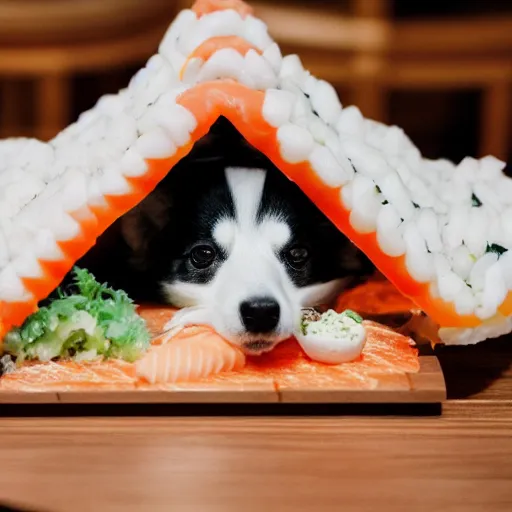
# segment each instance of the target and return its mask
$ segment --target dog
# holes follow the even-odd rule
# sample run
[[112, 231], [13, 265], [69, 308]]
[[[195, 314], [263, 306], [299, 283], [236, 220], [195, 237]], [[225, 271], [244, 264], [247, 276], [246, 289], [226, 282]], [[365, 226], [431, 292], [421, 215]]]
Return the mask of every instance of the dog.
[[299, 323], [301, 308], [330, 303], [342, 289], [358, 278], [369, 274], [370, 263], [319, 210], [294, 183], [289, 180], [264, 157], [240, 142], [231, 144], [224, 134], [224, 147], [213, 136], [196, 148], [194, 153], [178, 164], [148, 198], [119, 220], [104, 241], [100, 240], [94, 250], [101, 266], [94, 266], [90, 260], [79, 263], [112, 285], [125, 290], [137, 301], [165, 303], [182, 308], [167, 327], [195, 323], [211, 324], [219, 334], [251, 355], [262, 354], [290, 336]]

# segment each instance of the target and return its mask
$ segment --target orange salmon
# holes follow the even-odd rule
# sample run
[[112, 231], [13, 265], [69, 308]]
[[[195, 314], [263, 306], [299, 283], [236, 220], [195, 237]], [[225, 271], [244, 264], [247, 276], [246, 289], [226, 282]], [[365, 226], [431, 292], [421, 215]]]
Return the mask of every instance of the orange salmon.
[[382, 315], [386, 314], [403, 313], [409, 312], [417, 308], [413, 301], [402, 295], [394, 285], [389, 280], [374, 278], [361, 285], [355, 287], [342, 293], [337, 300], [335, 310], [339, 312], [349, 309], [357, 312], [363, 316], [366, 314], [378, 314]]
[[197, 0], [193, 5], [192, 9], [199, 17], [217, 11], [231, 9], [236, 11], [243, 17], [253, 14], [253, 9], [242, 1], [240, 0]]
[[25, 363], [19, 370], [0, 377], [0, 391], [33, 392], [56, 391], [121, 391], [134, 389], [136, 381], [135, 368], [133, 364], [117, 360], [104, 362], [79, 362], [65, 361], [41, 363]]
[[242, 370], [245, 364], [245, 357], [241, 350], [234, 347], [225, 340], [211, 328], [206, 326], [186, 327], [176, 335], [171, 337], [165, 333], [156, 340], [159, 346], [152, 347], [144, 357], [135, 363], [137, 375], [152, 383], [168, 383], [194, 381], [224, 372]]

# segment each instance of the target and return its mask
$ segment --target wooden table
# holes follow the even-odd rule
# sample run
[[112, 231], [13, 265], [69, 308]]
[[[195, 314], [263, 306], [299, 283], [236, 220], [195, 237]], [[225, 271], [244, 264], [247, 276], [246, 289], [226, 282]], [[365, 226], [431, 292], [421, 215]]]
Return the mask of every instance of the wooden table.
[[[450, 397], [441, 411], [435, 408], [335, 408], [253, 408], [249, 407], [177, 409], [173, 406], [142, 408], [63, 409], [64, 405], [40, 409], [2, 406], [0, 422], [0, 502], [41, 512], [130, 511], [280, 511], [427, 511], [495, 512], [512, 510], [512, 370], [508, 368], [512, 358], [512, 338], [468, 348], [440, 350], [438, 354], [444, 369]], [[69, 417], [70, 413], [88, 417]]]

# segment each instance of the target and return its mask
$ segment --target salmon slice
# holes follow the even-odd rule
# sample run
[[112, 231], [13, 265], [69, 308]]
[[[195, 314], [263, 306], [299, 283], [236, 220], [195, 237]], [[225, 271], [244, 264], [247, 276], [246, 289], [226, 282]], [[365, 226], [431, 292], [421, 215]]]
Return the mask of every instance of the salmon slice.
[[187, 61], [196, 58], [206, 61], [215, 53], [220, 50], [228, 48], [235, 50], [239, 53], [244, 56], [251, 50], [252, 50], [261, 55], [262, 51], [255, 46], [251, 44], [246, 40], [238, 36], [216, 36], [218, 37], [213, 37], [205, 41], [200, 45], [188, 56]]
[[363, 315], [368, 314], [373, 314], [377, 315], [406, 313], [418, 308], [413, 301], [402, 295], [394, 285], [389, 281], [385, 279], [372, 279], [365, 283], [355, 287], [342, 293], [338, 298], [335, 309], [339, 312], [350, 309]]
[[228, 48], [236, 50], [240, 55], [244, 56], [251, 50], [252, 50], [261, 55], [262, 51], [239, 36], [220, 36], [216, 37], [213, 37], [205, 41], [194, 50], [187, 58], [180, 71], [180, 79], [183, 79], [184, 74], [187, 67], [191, 60], [197, 58], [205, 62], [215, 53], [220, 50]]
[[3, 376], [0, 380], [0, 391], [33, 392], [58, 391], [97, 391], [101, 390], [120, 391], [135, 389], [137, 378], [135, 374], [135, 369], [133, 364], [120, 361], [94, 362], [84, 362], [80, 363], [68, 361], [60, 362], [36, 363], [26, 363], [17, 371]]
[[164, 333], [159, 340], [155, 340], [160, 346], [152, 347], [146, 355], [135, 364], [137, 375], [152, 383], [168, 383], [194, 381], [223, 372], [242, 370], [245, 364], [245, 356], [241, 351], [230, 344], [214, 331], [211, 327], [203, 326], [185, 327], [177, 336], [170, 336]]
[[198, 17], [218, 11], [231, 9], [237, 11], [242, 18], [253, 14], [253, 9], [241, 0], [197, 0], [193, 6], [192, 9]]
[[156, 339], [158, 337], [163, 333], [165, 325], [171, 320], [174, 315], [178, 310], [175, 308], [151, 305], [137, 306], [137, 313], [145, 320], [147, 329], [152, 337]]

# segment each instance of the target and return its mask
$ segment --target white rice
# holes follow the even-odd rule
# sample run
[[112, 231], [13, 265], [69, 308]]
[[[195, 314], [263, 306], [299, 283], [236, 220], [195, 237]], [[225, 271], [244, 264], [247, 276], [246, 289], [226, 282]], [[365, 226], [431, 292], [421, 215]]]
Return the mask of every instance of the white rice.
[[283, 59], [280, 48], [276, 43], [272, 43], [267, 47], [263, 53], [263, 57], [270, 65], [275, 73], [278, 74], [280, 70], [282, 65]]
[[288, 122], [291, 117], [295, 100], [295, 96], [288, 92], [275, 89], [268, 89], [265, 94], [265, 100], [263, 106], [263, 116], [270, 125], [277, 128]]
[[313, 150], [315, 145], [314, 140], [310, 132], [303, 128], [292, 124], [285, 124], [279, 128], [277, 136], [280, 146], [281, 153], [284, 159], [290, 163], [297, 163], [306, 161]]
[[386, 204], [380, 210], [377, 219], [377, 240], [383, 253], [389, 256], [395, 257], [402, 256], [406, 251], [406, 247], [403, 235], [403, 228], [401, 218], [392, 204]]
[[174, 143], [162, 128], [156, 128], [140, 136], [136, 142], [134, 148], [144, 159], [154, 159], [165, 158], [173, 155], [176, 151], [176, 147]]
[[316, 144], [315, 145], [310, 155], [310, 164], [313, 169], [327, 186], [334, 188], [339, 187], [348, 181], [348, 177], [342, 167], [338, 163], [332, 152], [327, 147]]
[[354, 202], [350, 218], [350, 223], [359, 233], [368, 233], [375, 232], [380, 211], [382, 207], [380, 195], [376, 190], [374, 186], [365, 192]]

